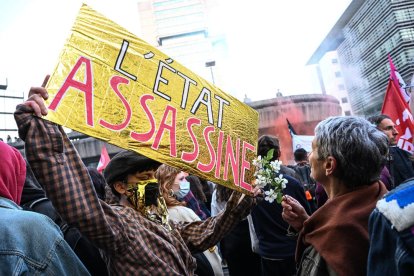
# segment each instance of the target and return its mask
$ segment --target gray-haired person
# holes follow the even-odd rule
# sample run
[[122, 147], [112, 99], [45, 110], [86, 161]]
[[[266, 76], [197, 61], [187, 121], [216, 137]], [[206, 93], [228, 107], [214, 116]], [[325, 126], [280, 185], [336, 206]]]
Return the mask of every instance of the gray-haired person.
[[299, 264], [298, 275], [332, 275], [366, 275], [367, 259], [369, 247], [368, 228], [368, 219], [377, 202], [387, 191], [383, 183], [379, 179], [385, 156], [388, 150], [388, 144], [386, 136], [365, 119], [357, 117], [331, 117], [319, 123], [315, 129], [315, 137], [312, 143], [312, 151], [309, 157], [311, 168], [311, 176], [323, 186], [328, 196], [328, 201], [313, 214], [309, 217], [299, 203], [287, 195], [282, 203], [284, 207], [282, 217], [299, 232], [296, 255], [296, 259]]

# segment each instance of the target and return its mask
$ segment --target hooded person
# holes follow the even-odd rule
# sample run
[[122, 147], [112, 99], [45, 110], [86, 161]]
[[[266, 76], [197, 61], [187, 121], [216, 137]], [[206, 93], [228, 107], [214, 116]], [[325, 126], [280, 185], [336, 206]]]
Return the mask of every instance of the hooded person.
[[1, 159], [0, 182], [0, 196], [8, 199], [12, 201], [18, 205], [20, 204], [21, 196], [26, 176], [26, 164], [23, 158], [18, 150], [0, 141], [0, 153]]
[[19, 206], [26, 175], [26, 163], [18, 150], [0, 141], [0, 218], [0, 236], [3, 237], [0, 243], [0, 275], [18, 275], [27, 274], [32, 275], [36, 274], [53, 275], [90, 275], [85, 267], [65, 241], [62, 233], [57, 225], [52, 220], [45, 216], [37, 213], [25, 211]]

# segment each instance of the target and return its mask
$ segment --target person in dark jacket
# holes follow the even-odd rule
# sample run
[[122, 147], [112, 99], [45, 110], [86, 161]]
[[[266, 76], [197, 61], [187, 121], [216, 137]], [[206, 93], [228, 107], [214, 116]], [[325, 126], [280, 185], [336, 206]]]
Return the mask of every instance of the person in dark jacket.
[[[240, 221], [238, 225], [220, 241], [220, 250], [223, 258], [227, 265], [229, 275], [234, 276], [242, 276], [246, 275], [253, 276], [260, 276], [260, 256], [253, 252], [251, 239], [249, 229], [249, 225], [248, 218]], [[211, 213], [212, 216], [217, 216], [220, 211], [224, 209], [226, 203], [230, 197], [232, 192], [231, 189], [217, 184], [212, 196]]]
[[394, 123], [388, 115], [382, 114], [380, 115], [372, 116], [367, 119], [376, 126], [380, 130], [387, 135], [390, 147], [386, 165], [388, 170], [392, 177], [393, 181], [390, 187], [386, 188], [392, 189], [398, 186], [407, 179], [414, 177], [414, 163], [411, 159], [412, 155], [408, 152], [402, 149], [397, 146], [397, 138], [399, 134]]
[[[264, 200], [253, 209], [251, 214], [255, 231], [257, 236], [259, 247], [257, 252], [261, 257], [261, 275], [294, 275], [296, 270], [295, 263], [295, 251], [297, 240], [297, 236], [291, 232], [288, 224], [282, 219], [282, 206], [275, 201], [271, 203]], [[299, 201], [305, 208], [307, 213], [311, 215], [311, 212], [305, 194], [303, 187], [298, 180], [283, 173], [283, 177], [288, 180], [283, 193], [291, 196]], [[272, 161], [277, 160], [280, 154], [279, 147], [279, 141], [273, 136], [266, 135], [261, 137], [258, 144], [258, 155], [265, 156], [270, 149], [275, 149]], [[270, 188], [266, 185], [265, 191]]]
[[104, 177], [97, 169], [88, 167], [88, 171], [94, 186], [95, 190], [97, 194], [98, 198], [104, 201], [106, 200], [106, 188], [107, 184], [105, 179]]
[[[270, 135], [263, 135], [259, 138], [258, 143], [259, 145], [257, 154], [262, 156], [266, 156], [267, 152], [271, 149], [274, 149], [274, 157], [272, 161], [275, 160], [279, 160], [280, 156], [281, 156], [281, 152], [279, 140], [276, 136]], [[299, 181], [300, 181], [300, 176], [291, 168], [282, 164], [280, 167], [280, 172], [284, 175], [288, 175], [294, 178]]]
[[414, 178], [406, 181], [393, 190], [386, 194], [382, 199], [377, 202], [376, 209], [371, 213], [369, 221], [370, 248], [368, 256], [368, 275], [411, 275], [414, 270]]
[[293, 169], [297, 173], [300, 178], [298, 179], [304, 187], [307, 200], [312, 212], [316, 211], [317, 207], [316, 192], [316, 188], [317, 184], [316, 184], [315, 180], [310, 177], [311, 169], [309, 163], [308, 156], [308, 152], [303, 148], [299, 148], [294, 151], [294, 159], [297, 165], [291, 166], [287, 166]]

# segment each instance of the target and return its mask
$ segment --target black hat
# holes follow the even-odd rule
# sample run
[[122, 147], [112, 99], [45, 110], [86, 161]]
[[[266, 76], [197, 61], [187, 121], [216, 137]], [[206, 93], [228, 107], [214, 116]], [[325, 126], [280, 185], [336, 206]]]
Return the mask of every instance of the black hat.
[[108, 184], [112, 184], [116, 181], [125, 179], [127, 175], [132, 173], [145, 171], [155, 169], [162, 164], [156, 161], [135, 152], [124, 150], [115, 155], [110, 161], [104, 171], [104, 176]]

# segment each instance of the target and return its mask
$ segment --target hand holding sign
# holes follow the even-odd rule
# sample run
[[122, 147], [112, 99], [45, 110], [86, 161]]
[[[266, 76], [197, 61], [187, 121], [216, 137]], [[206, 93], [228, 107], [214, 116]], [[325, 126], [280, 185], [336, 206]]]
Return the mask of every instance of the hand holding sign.
[[180, 168], [216, 183], [247, 193], [252, 190], [250, 183], [253, 178], [253, 168], [250, 164], [255, 157], [258, 132], [258, 113], [193, 73], [176, 61], [146, 43], [113, 22], [88, 7], [83, 5], [54, 72], [47, 86], [50, 97], [47, 103], [49, 113], [46, 118], [56, 123], [127, 149], [135, 151], [163, 163]]
[[45, 87], [48, 81], [50, 76], [48, 75], [47, 75], [44, 80], [41, 86], [42, 87], [31, 87], [30, 92], [29, 90], [28, 100], [24, 102], [24, 104], [32, 109], [36, 116], [41, 117], [46, 114], [47, 116], [48, 110], [44, 102], [44, 100], [48, 100], [48, 95], [47, 90], [43, 87]]

